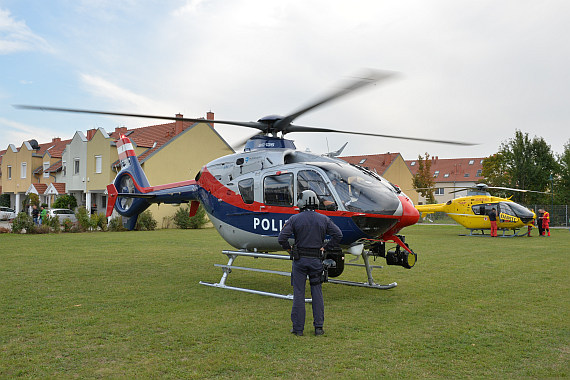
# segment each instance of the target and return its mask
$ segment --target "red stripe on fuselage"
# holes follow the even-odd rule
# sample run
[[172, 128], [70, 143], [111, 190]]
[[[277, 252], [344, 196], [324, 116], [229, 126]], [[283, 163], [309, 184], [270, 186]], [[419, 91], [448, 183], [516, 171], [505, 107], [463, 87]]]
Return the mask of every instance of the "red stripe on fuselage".
[[[300, 212], [297, 207], [288, 207], [267, 205], [260, 202], [254, 202], [250, 204], [244, 203], [241, 196], [225, 186], [219, 181], [204, 167], [202, 169], [200, 177], [197, 183], [203, 188], [211, 193], [214, 197], [223, 201], [233, 206], [243, 209], [244, 211], [285, 214], [292, 214]], [[334, 211], [318, 210], [319, 213], [329, 216], [351, 217], [356, 215], [376, 218], [395, 219], [400, 219], [400, 216], [391, 215], [369, 214], [368, 213], [344, 211]]]

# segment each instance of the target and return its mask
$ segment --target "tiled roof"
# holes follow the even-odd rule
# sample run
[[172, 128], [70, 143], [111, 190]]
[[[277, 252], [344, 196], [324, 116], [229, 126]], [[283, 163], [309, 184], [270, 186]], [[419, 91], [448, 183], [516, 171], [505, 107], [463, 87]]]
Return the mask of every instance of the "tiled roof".
[[71, 141], [71, 139], [65, 140], [57, 139], [53, 139], [51, 142], [39, 144], [40, 149], [36, 151], [36, 155], [42, 156], [48, 151], [51, 157], [56, 158], [62, 158], [62, 153], [68, 143], [69, 144]]
[[62, 160], [59, 160], [53, 164], [48, 168], [44, 171], [49, 173], [52, 172], [56, 172], [61, 170], [62, 168]]
[[52, 184], [55, 188], [59, 194], [65, 194], [65, 183], [52, 183]]
[[367, 155], [355, 156], [351, 156], [337, 157], [349, 163], [361, 166], [373, 171], [375, 170], [378, 174], [382, 175], [388, 168], [392, 163], [400, 154], [398, 153], [387, 153], [383, 154]]
[[44, 193], [48, 186], [47, 184], [35, 183], [32, 184], [32, 185], [36, 190], [38, 194], [44, 194]]
[[[430, 169], [436, 183], [441, 182], [468, 181], [476, 182], [484, 177], [481, 176], [482, 162], [486, 157], [466, 158], [441, 159], [436, 156], [431, 158], [431, 165]], [[414, 175], [418, 172], [418, 160], [405, 160], [406, 163]]]
[[[176, 122], [168, 123], [138, 128], [130, 129], [122, 132], [139, 147], [149, 148], [137, 157], [141, 163], [157, 150], [170, 141], [172, 138], [176, 136], [175, 129]], [[182, 122], [182, 132], [185, 131], [197, 123], [189, 122]], [[116, 140], [120, 137], [120, 132], [114, 131], [108, 135]], [[208, 122], [205, 118], [203, 122]]]

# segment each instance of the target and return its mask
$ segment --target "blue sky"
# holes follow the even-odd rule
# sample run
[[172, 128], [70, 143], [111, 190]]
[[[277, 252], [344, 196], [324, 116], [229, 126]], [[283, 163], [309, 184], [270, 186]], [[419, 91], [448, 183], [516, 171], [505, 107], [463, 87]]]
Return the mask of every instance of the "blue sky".
[[[363, 1], [174, 0], [156, 1], [115, 0], [0, 0], [0, 150], [32, 138], [45, 143], [53, 137], [72, 138], [74, 131], [102, 127], [111, 132], [117, 126], [137, 127], [154, 123], [147, 120], [15, 110], [12, 104], [27, 104], [151, 114], [173, 115], [179, 112], [189, 117], [203, 117], [210, 109], [218, 119], [249, 121], [270, 114], [287, 114], [331, 90], [364, 67], [399, 71], [398, 78], [379, 84], [298, 118], [296, 124], [376, 133], [479, 142], [474, 148], [335, 134], [289, 134], [299, 148], [321, 153], [336, 149], [348, 141], [344, 154], [366, 154], [400, 152], [409, 160], [424, 152], [444, 158], [488, 156], [497, 150], [501, 142], [514, 136], [515, 129], [544, 138], [558, 154], [570, 137], [570, 46], [569, 1], [556, 1]], [[230, 143], [250, 133], [246, 128], [215, 126]]]

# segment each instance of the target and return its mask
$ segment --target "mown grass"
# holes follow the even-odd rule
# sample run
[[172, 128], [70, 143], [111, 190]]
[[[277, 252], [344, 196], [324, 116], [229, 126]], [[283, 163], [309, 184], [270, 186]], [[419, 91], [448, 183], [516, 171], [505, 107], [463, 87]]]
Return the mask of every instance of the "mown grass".
[[[465, 230], [456, 226], [414, 226], [405, 230], [408, 244], [419, 254], [418, 264], [410, 271], [398, 266], [374, 270], [377, 283], [399, 282], [396, 288], [386, 291], [325, 284], [326, 336], [312, 337], [310, 305], [304, 337], [290, 335], [290, 301], [201, 286], [199, 280], [218, 282], [222, 271], [212, 264], [226, 262], [220, 250], [229, 248], [213, 229], [45, 235], [0, 235], [0, 378], [98, 378], [241, 378], [245, 377], [324, 378], [463, 378], [468, 377], [517, 378], [565, 377], [569, 375], [570, 327], [569, 315], [570, 233], [566, 230], [552, 230], [552, 238], [498, 238], [457, 236]], [[227, 284], [284, 293], [292, 291], [287, 277], [234, 270]], [[241, 258], [235, 265], [288, 269], [291, 263]], [[348, 267], [341, 278], [361, 281], [366, 278], [362, 268]]]

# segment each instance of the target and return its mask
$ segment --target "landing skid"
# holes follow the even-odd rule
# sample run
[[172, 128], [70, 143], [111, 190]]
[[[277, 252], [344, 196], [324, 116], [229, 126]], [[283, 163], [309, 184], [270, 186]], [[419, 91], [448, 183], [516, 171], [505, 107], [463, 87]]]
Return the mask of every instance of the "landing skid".
[[[229, 274], [234, 270], [242, 270], [267, 273], [290, 277], [291, 273], [289, 272], [238, 266], [233, 265], [237, 257], [241, 256], [257, 258], [265, 258], [283, 260], [290, 260], [289, 255], [281, 255], [264, 253], [241, 251], [231, 251], [225, 250], [221, 252], [228, 257], [228, 264], [214, 264], [214, 266], [221, 268], [223, 272], [220, 282], [214, 283], [199, 281], [200, 284], [213, 287], [238, 291], [260, 295], [269, 296], [282, 299], [293, 300], [293, 294], [282, 294], [226, 285]], [[365, 251], [361, 255], [365, 264], [359, 264], [345, 263], [345, 265], [365, 267], [368, 279], [368, 282], [358, 282], [330, 279], [329, 278], [328, 283], [364, 287], [378, 289], [390, 289], [398, 285], [396, 282], [385, 285], [376, 284], [372, 276], [372, 268], [382, 268], [382, 266], [369, 265], [369, 254]], [[312, 298], [305, 298], [306, 303], [312, 302]]]
[[[498, 231], [502, 231], [502, 235], [498, 235], [498, 237], [508, 238], [526, 236], [528, 232], [527, 230], [519, 229], [513, 229], [501, 228], [503, 229], [498, 229]], [[491, 230], [479, 229], [469, 229], [470, 233], [468, 234], [461, 234], [458, 236], [485, 236], [490, 237], [490, 234], [485, 234], [485, 231], [489, 231]], [[506, 234], [504, 233], [508, 231], [512, 231], [514, 233], [510, 234]], [[475, 231], [479, 231], [482, 233], [475, 233]]]

